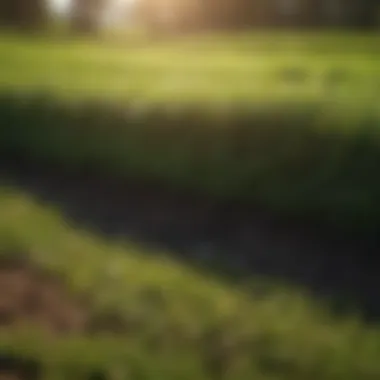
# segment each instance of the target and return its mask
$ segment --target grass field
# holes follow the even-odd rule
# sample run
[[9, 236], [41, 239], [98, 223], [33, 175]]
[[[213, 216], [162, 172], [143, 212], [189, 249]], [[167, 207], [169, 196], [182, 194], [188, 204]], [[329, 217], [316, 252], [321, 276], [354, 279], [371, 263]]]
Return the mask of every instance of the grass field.
[[[321, 220], [325, 225], [346, 226], [353, 230], [377, 231], [380, 225], [380, 181], [377, 174], [380, 163], [378, 132], [380, 125], [380, 36], [329, 34], [279, 34], [196, 37], [170, 40], [78, 41], [40, 37], [0, 36], [0, 159], [11, 165], [19, 159], [76, 171], [97, 171], [109, 176], [155, 180], [168, 185], [206, 194], [219, 200], [232, 199], [261, 204], [281, 214]], [[197, 271], [169, 259], [165, 252], [147, 256], [141, 248], [124, 242], [107, 242], [84, 230], [74, 230], [57, 210], [51, 210], [13, 188], [0, 186], [0, 289], [13, 289], [1, 299], [0, 360], [11, 354], [36, 361], [41, 366], [44, 380], [68, 379], [215, 380], [374, 380], [380, 378], [380, 339], [378, 327], [365, 325], [358, 317], [336, 318], [303, 289], [292, 289], [286, 285], [270, 286], [252, 278], [256, 286], [232, 285], [210, 273]], [[26, 305], [21, 301], [25, 283], [39, 289], [35, 305]], [[44, 287], [55, 289], [59, 278], [66, 280], [44, 305], [40, 304]], [[44, 333], [29, 326], [34, 323], [44, 329]]]
[[75, 41], [41, 38], [1, 37], [0, 44], [1, 123], [6, 127], [0, 130], [0, 144], [5, 152], [55, 162], [59, 165], [118, 173], [122, 177], [138, 176], [212, 195], [217, 198], [246, 200], [289, 215], [316, 218], [336, 227], [372, 230], [380, 224], [379, 181], [376, 174], [380, 159], [378, 147], [380, 55], [377, 45], [379, 36], [327, 35], [273, 35], [189, 38], [167, 41], [156, 41], [140, 39], [114, 42]]
[[332, 34], [277, 34], [188, 37], [163, 41], [139, 38], [116, 41], [72, 41], [62, 38], [4, 36], [0, 38], [0, 76], [2, 128], [0, 138], [5, 151], [56, 162], [61, 165], [102, 169], [123, 176], [138, 176], [161, 181], [223, 198], [243, 199], [262, 204], [278, 212], [322, 218], [324, 223], [372, 230], [380, 220], [379, 183], [375, 172], [380, 160], [377, 133], [380, 122], [380, 66], [379, 35]]
[[[2, 271], [7, 258], [11, 275], [19, 279], [18, 286], [2, 296], [3, 303], [11, 293], [14, 308], [1, 334], [0, 353], [31, 359], [41, 366], [43, 373], [41, 378], [52, 380], [65, 378], [88, 379], [124, 379], [128, 378], [149, 380], [202, 379], [273, 379], [296, 380], [313, 379], [342, 380], [352, 379], [375, 380], [380, 374], [378, 359], [380, 352], [379, 331], [373, 327], [367, 327], [356, 318], [339, 319], [332, 317], [324, 306], [313, 301], [306, 292], [285, 287], [263, 285], [257, 278], [249, 293], [240, 286], [228, 286], [220, 279], [185, 267], [169, 259], [164, 252], [156, 252], [155, 257], [147, 256], [140, 248], [123, 243], [107, 243], [83, 231], [70, 229], [56, 211], [39, 206], [28, 196], [10, 188], [3, 189], [0, 196], [0, 239]], [[16, 309], [22, 286], [19, 281], [25, 276], [25, 268], [16, 266], [17, 261], [26, 263], [26, 259], [39, 269], [44, 268], [65, 281], [66, 298], [39, 305], [33, 312]], [[61, 318], [67, 315], [67, 325], [55, 325], [51, 315], [57, 307]], [[29, 324], [37, 320], [42, 331], [28, 328]], [[86, 314], [80, 320], [73, 313], [78, 309]], [[85, 295], [86, 303], [78, 304], [81, 295]], [[4, 286], [4, 278], [1, 271], [0, 278]], [[46, 328], [54, 332], [53, 337]]]
[[[361, 225], [367, 219], [372, 223], [374, 215], [366, 217], [365, 213], [380, 210], [374, 198], [380, 186], [370, 169], [362, 179], [366, 167], [378, 167], [377, 128], [380, 123], [380, 64], [379, 35], [329, 34], [269, 34], [222, 36], [185, 37], [165, 41], [135, 37], [121, 41], [74, 41], [63, 38], [0, 36], [0, 81], [3, 115], [2, 143], [10, 149], [22, 146], [24, 152], [33, 151], [33, 155], [51, 156], [63, 154], [59, 160], [98, 165], [124, 173], [138, 173], [211, 193], [216, 196], [250, 198], [275, 208], [279, 206], [295, 211], [294, 198], [301, 201], [303, 211], [316, 206], [337, 215], [344, 209], [351, 210], [340, 219], [358, 219]], [[72, 159], [65, 154], [70, 148]], [[177, 151], [171, 141], [176, 141]], [[82, 141], [88, 145], [84, 150]]]
[[215, 104], [219, 102], [244, 102], [284, 99], [329, 101], [329, 95], [356, 103], [374, 101], [380, 90], [379, 45], [380, 36], [361, 36], [346, 34], [305, 35], [280, 34], [244, 35], [234, 37], [220, 37], [215, 36], [181, 39], [169, 41], [153, 41], [144, 38], [115, 43], [105, 41], [101, 44], [94, 42], [59, 41], [43, 38], [37, 40], [14, 37], [0, 37], [0, 60], [1, 64], [0, 83], [5, 86], [51, 90], [63, 96], [82, 94], [105, 97], [120, 97], [145, 102], [170, 102], [197, 101]]

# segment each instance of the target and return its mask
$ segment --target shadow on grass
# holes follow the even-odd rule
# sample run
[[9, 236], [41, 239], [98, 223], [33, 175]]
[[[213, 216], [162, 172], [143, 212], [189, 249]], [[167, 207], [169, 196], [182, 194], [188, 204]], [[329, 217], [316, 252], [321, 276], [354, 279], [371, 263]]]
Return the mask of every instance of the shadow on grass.
[[[115, 117], [115, 122], [104, 119], [98, 136], [92, 130], [92, 123], [99, 123], [95, 113], [90, 119], [77, 119], [77, 123], [84, 126], [82, 133], [71, 128], [67, 136], [65, 130], [74, 119], [64, 113], [60, 119], [46, 97], [38, 103], [15, 104], [4, 94], [0, 105], [2, 125], [0, 148], [0, 181], [7, 186], [20, 188], [30, 193], [41, 201], [57, 207], [62, 213], [67, 223], [75, 227], [88, 228], [107, 237], [133, 240], [145, 245], [167, 249], [182, 259], [238, 280], [249, 280], [252, 276], [261, 275], [303, 286], [319, 295], [333, 299], [334, 308], [341, 312], [355, 306], [358, 312], [368, 318], [380, 318], [380, 281], [378, 270], [380, 245], [378, 239], [344, 233], [278, 216], [246, 204], [226, 203], [169, 190], [157, 184], [114, 180], [100, 176], [80, 173], [74, 174], [69, 170], [57, 169], [57, 162], [70, 156], [70, 142], [76, 141], [77, 146], [71, 146], [76, 153], [68, 167], [76, 167], [76, 159], [83, 159], [82, 170], [93, 153], [95, 162], [101, 161], [102, 156], [96, 156], [100, 146], [106, 152], [117, 140], [117, 136], [108, 144], [101, 139], [125, 125]], [[379, 185], [377, 177], [373, 175], [380, 156], [374, 146], [367, 150], [362, 140], [355, 146], [347, 145], [347, 158], [344, 142], [342, 157], [337, 157], [337, 162], [331, 161], [337, 154], [333, 140], [322, 140], [315, 142], [316, 155], [300, 173], [308, 172], [317, 166], [319, 154], [330, 156], [325, 159], [327, 167], [318, 174], [331, 185], [332, 193], [348, 186], [353, 191], [367, 187], [376, 207], [372, 208], [365, 203], [368, 211], [378, 217], [375, 198]], [[277, 171], [281, 166], [272, 168], [281, 178], [279, 182], [261, 178], [275, 188], [287, 183], [287, 173]], [[330, 184], [330, 163], [339, 170], [340, 159], [343, 163], [343, 175]], [[274, 153], [281, 137], [271, 140], [269, 135], [268, 146], [262, 159]], [[319, 185], [312, 188], [306, 203], [318, 198]], [[155, 136], [165, 140], [167, 135], [156, 132], [141, 143], [154, 142]], [[85, 136], [95, 135], [92, 148], [85, 148]], [[90, 155], [82, 157], [78, 139], [83, 137], [83, 149]], [[109, 155], [110, 165], [118, 163], [119, 155]], [[46, 158], [51, 155], [55, 163], [49, 168]], [[32, 164], [34, 155], [39, 156], [39, 165]], [[215, 155], [216, 168], [224, 163]], [[331, 206], [338, 206], [337, 211], [345, 210], [338, 201]], [[132, 150], [134, 145], [127, 140], [132, 135], [124, 137]], [[328, 141], [329, 152], [325, 152], [323, 144]], [[304, 161], [292, 157], [293, 161], [303, 165]], [[118, 150], [123, 154], [123, 146], [119, 140]], [[164, 130], [171, 139], [177, 136]], [[299, 147], [290, 145], [290, 153]], [[194, 140], [198, 149], [205, 148]], [[244, 132], [240, 142], [246, 143]], [[159, 146], [163, 153], [167, 145]], [[363, 172], [363, 167], [368, 167], [368, 174]], [[67, 145], [60, 146], [61, 138]], [[42, 116], [45, 105], [48, 112]], [[314, 141], [307, 136], [305, 142]], [[251, 147], [247, 144], [246, 151], [250, 152]], [[234, 163], [240, 166], [244, 160]], [[360, 208], [355, 199], [354, 206]], [[249, 159], [255, 159], [247, 153]], [[281, 157], [276, 158], [281, 164]]]
[[219, 204], [206, 199], [172, 192], [150, 184], [123, 183], [94, 176], [76, 175], [31, 166], [21, 166], [2, 165], [0, 178], [4, 184], [29, 192], [39, 201], [57, 207], [70, 226], [89, 229], [110, 239], [129, 239], [149, 247], [166, 249], [180, 259], [230, 277], [234, 280], [245, 280], [258, 275], [302, 286], [317, 295], [331, 300], [333, 309], [340, 313], [354, 310], [367, 319], [377, 319], [380, 315], [378, 300], [380, 295], [380, 279], [378, 275], [379, 245], [377, 241], [351, 236], [347, 236], [281, 219], [262, 211], [234, 204]]
[[34, 361], [26, 358], [20, 358], [16, 356], [11, 353], [6, 353], [0, 352], [0, 377], [3, 379], [9, 379], [32, 380], [37, 380], [41, 378], [41, 371], [38, 364]]

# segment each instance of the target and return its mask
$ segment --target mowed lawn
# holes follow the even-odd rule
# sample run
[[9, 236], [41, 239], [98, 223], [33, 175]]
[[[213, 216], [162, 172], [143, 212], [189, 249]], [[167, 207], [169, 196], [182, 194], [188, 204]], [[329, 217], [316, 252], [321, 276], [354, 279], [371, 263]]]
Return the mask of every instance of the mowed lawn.
[[380, 97], [380, 35], [328, 34], [257, 33], [225, 36], [182, 37], [167, 39], [128, 38], [115, 40], [92, 41], [10, 36], [0, 36], [0, 87], [45, 90], [56, 92], [63, 96], [88, 95], [99, 97], [114, 97], [159, 102], [197, 101], [215, 104], [221, 102], [248, 102], [256, 100], [275, 100], [289, 99], [307, 101], [328, 101], [332, 98], [344, 101], [367, 102]]
[[[30, 357], [41, 365], [46, 379], [74, 378], [84, 380], [89, 378], [171, 380], [183, 379], [192, 380], [309, 380], [372, 380], [380, 378], [380, 343], [378, 326], [367, 326], [356, 317], [334, 318], [326, 306], [313, 301], [307, 291], [268, 285], [252, 278], [253, 285], [233, 286], [206, 271], [200, 272], [174, 261], [164, 251], [148, 255], [142, 248], [125, 243], [108, 242], [84, 230], [72, 229], [57, 209], [49, 208], [11, 186], [0, 189], [0, 259], [26, 256], [33, 264], [63, 277], [72, 297], [83, 294], [90, 297], [90, 305], [84, 309], [85, 321], [77, 333], [57, 339], [44, 339], [27, 322], [25, 332], [10, 317], [9, 328], [1, 331], [0, 352]], [[169, 41], [133, 39], [122, 41], [72, 41], [49, 38], [9, 36], [0, 37], [0, 91], [49, 91], [60, 96], [77, 97], [117, 98], [147, 102], [163, 102], [171, 104], [194, 101], [212, 105], [222, 102], [253, 104], [258, 100], [270, 101], [284, 100], [324, 102], [333, 106], [342, 100], [346, 111], [355, 105], [378, 107], [380, 92], [380, 37], [345, 35], [248, 34], [236, 36], [184, 37]], [[76, 139], [77, 124], [65, 135], [52, 129], [48, 117], [41, 126], [37, 112], [26, 113], [0, 129], [3, 147], [10, 143], [36, 155], [43, 150], [60, 159], [84, 152], [83, 162], [101, 152], [114, 150], [97, 148], [118, 141], [116, 152], [124, 152], [128, 137], [105, 140], [106, 135], [91, 129], [87, 136], [94, 135], [87, 153], [82, 142], [67, 148]], [[165, 165], [152, 167], [171, 174], [172, 156], [163, 154], [172, 144], [169, 140], [145, 167], [160, 158]], [[214, 168], [224, 167], [223, 176], [233, 173], [236, 166], [221, 165], [230, 157], [215, 154]], [[108, 322], [88, 333], [88, 329], [102, 318]], [[141, 159], [143, 150], [139, 148], [128, 157]], [[269, 189], [282, 187], [263, 177]], [[56, 129], [69, 126], [70, 114]], [[195, 145], [201, 158], [208, 157]], [[113, 330], [118, 321], [121, 326], [119, 331]], [[9, 113], [18, 115], [17, 106]], [[189, 152], [193, 151], [190, 138]]]
[[[12, 354], [22, 358], [30, 358], [40, 365], [46, 379], [53, 380], [74, 378], [80, 380], [98, 379], [187, 380], [309, 380], [374, 380], [379, 378], [380, 335], [378, 327], [365, 325], [356, 318], [334, 318], [323, 305], [312, 300], [306, 292], [285, 287], [271, 286], [266, 282], [256, 281], [247, 287], [229, 286], [219, 278], [191, 269], [171, 260], [164, 252], [157, 252], [152, 256], [132, 245], [106, 242], [82, 230], [75, 230], [69, 227], [55, 209], [42, 207], [32, 197], [10, 188], [2, 188], [0, 192], [0, 261], [26, 259], [35, 266], [64, 279], [69, 305], [84, 294], [91, 302], [85, 310], [85, 321], [79, 325], [79, 331], [69, 331], [54, 339], [11, 315], [0, 332], [0, 356]], [[50, 309], [46, 306], [38, 327], [50, 327]], [[94, 329], [89, 337], [88, 326]]]

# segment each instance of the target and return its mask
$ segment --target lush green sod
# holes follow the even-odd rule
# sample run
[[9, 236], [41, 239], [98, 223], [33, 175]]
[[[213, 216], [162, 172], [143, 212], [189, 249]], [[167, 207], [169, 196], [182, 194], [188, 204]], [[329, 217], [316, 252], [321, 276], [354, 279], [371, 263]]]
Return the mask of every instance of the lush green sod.
[[20, 159], [50, 164], [76, 171], [96, 171], [108, 175], [155, 182], [212, 196], [216, 200], [235, 200], [258, 204], [268, 209], [292, 217], [311, 219], [335, 227], [366, 231], [377, 229], [380, 223], [380, 181], [377, 171], [380, 164], [378, 129], [380, 118], [379, 110], [373, 105], [323, 105], [316, 103], [303, 104], [301, 108], [299, 102], [256, 104], [227, 111], [213, 112], [203, 105], [174, 110], [169, 107], [148, 107], [142, 110], [136, 109], [133, 101], [120, 103], [99, 101], [68, 101], [46, 94], [28, 96], [24, 93], [3, 93], [0, 102], [0, 151], [2, 159], [13, 161]]
[[158, 41], [137, 38], [119, 42], [72, 41], [32, 37], [4, 36], [0, 38], [0, 90], [2, 94], [0, 105], [0, 153], [21, 155], [79, 169], [90, 168], [128, 177], [138, 176], [213, 195], [217, 198], [247, 200], [286, 214], [319, 219], [324, 223], [364, 230], [376, 228], [380, 222], [380, 182], [377, 172], [380, 161], [378, 145], [378, 128], [380, 124], [380, 65], [379, 36], [331, 34], [275, 34], [224, 36], [209, 36]]
[[302, 380], [307, 379], [345, 380], [352, 379], [374, 380], [380, 376], [380, 334], [375, 327], [367, 327], [354, 318], [338, 320], [332, 317], [323, 306], [313, 301], [305, 292], [285, 287], [269, 287], [259, 282], [250, 286], [251, 292], [247, 292], [242, 285], [228, 286], [220, 279], [192, 270], [170, 260], [164, 253], [148, 256], [138, 248], [124, 243], [107, 243], [82, 231], [70, 229], [55, 211], [37, 204], [29, 197], [14, 190], [2, 188], [0, 196], [0, 239], [1, 257], [21, 257], [64, 278], [70, 295], [86, 294], [90, 320], [105, 317], [113, 322], [90, 334], [87, 330], [55, 339], [39, 330], [23, 327], [1, 330], [0, 354], [9, 353], [37, 361], [43, 367], [44, 379], [55, 380], [66, 378], [87, 379], [96, 371], [108, 374], [107, 379], [175, 380], [180, 379]]
[[170, 102], [197, 101], [216, 105], [220, 102], [245, 102], [282, 99], [330, 101], [330, 97], [342, 101], [349, 100], [354, 103], [373, 100], [380, 90], [380, 36], [331, 33], [319, 34], [269, 33], [265, 34], [243, 34], [236, 36], [209, 36], [173, 39], [169, 41], [157, 41], [136, 37], [117, 42], [72, 41], [43, 38], [23, 38], [8, 36], [0, 37], [0, 84], [13, 87], [49, 89], [63, 96], [89, 95], [132, 99], [143, 102]]
[[[0, 37], [0, 158], [12, 161], [23, 159], [45, 162], [72, 170], [94, 170], [113, 175], [156, 180], [175, 186], [210, 194], [214, 197], [258, 202], [288, 215], [311, 216], [336, 225], [368, 229], [377, 227], [380, 220], [380, 181], [377, 173], [380, 162], [380, 151], [378, 146], [380, 71], [379, 37], [343, 35], [273, 35], [210, 37], [165, 41], [130, 40], [120, 43], [58, 40], [9, 36]], [[45, 379], [87, 379], [97, 371], [107, 375], [107, 379], [180, 380], [306, 380], [379, 379], [380, 336], [377, 328], [365, 326], [357, 319], [338, 320], [301, 290], [263, 285], [257, 278], [257, 286], [227, 285], [222, 279], [191, 269], [172, 261], [164, 254], [147, 255], [139, 248], [123, 242], [107, 243], [85, 232], [71, 230], [56, 212], [38, 205], [26, 195], [4, 188], [0, 191], [0, 257], [24, 255], [35, 265], [65, 277], [70, 296], [86, 295], [88, 320], [82, 331], [58, 339], [29, 328], [0, 329], [0, 352], [33, 358], [42, 365]]]
[[247, 200], [286, 214], [319, 219], [324, 223], [364, 230], [376, 228], [380, 222], [380, 181], [376, 171], [380, 163], [378, 144], [378, 128], [380, 124], [380, 66], [379, 35], [330, 34], [244, 34], [236, 36], [208, 36], [157, 41], [138, 38], [121, 41], [73, 41], [39, 37], [0, 36], [0, 90], [2, 94], [0, 105], [0, 153], [21, 155], [79, 169], [90, 168], [128, 177], [137, 176], [160, 181], [222, 198]]

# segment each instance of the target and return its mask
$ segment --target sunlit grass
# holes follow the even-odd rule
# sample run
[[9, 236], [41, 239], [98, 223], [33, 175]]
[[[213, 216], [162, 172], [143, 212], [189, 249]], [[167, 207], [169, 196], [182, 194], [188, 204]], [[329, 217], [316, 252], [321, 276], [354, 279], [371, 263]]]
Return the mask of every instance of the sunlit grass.
[[[266, 203], [275, 210], [323, 212], [332, 223], [370, 226], [378, 220], [378, 146], [375, 136], [379, 118], [380, 63], [379, 36], [247, 34], [238, 36], [207, 36], [195, 39], [187, 37], [168, 41], [74, 41], [12, 36], [0, 37], [1, 151], [25, 155], [31, 160], [48, 161], [73, 170], [88, 166], [121, 176], [136, 175], [151, 177], [205, 191], [216, 196], [232, 196]], [[107, 242], [85, 231], [72, 229], [57, 211], [38, 204], [28, 196], [3, 187], [0, 193], [0, 250], [2, 254], [25, 253], [37, 264], [64, 275], [73, 293], [90, 293], [93, 299], [91, 313], [114, 312], [126, 320], [137, 318], [141, 324], [129, 335], [85, 338], [81, 336], [58, 340], [44, 339], [34, 329], [1, 331], [0, 350], [29, 355], [43, 362], [46, 379], [87, 379], [91, 371], [101, 369], [113, 380], [129, 378], [148, 380], [215, 380], [221, 367], [225, 374], [222, 380], [371, 380], [380, 378], [380, 331], [353, 317], [339, 320], [302, 289], [294, 289], [285, 284], [260, 287], [262, 279], [254, 278], [251, 292], [242, 284], [233, 286], [221, 278], [188, 267], [170, 259], [166, 252], [150, 252], [124, 241]], [[94, 97], [104, 101], [115, 98], [121, 101], [109, 107], [97, 103], [61, 102], [60, 97], [72, 99]], [[174, 110], [194, 101], [195, 107], [176, 115]], [[158, 111], [152, 106], [157, 103], [165, 103], [166, 108]], [[29, 92], [48, 92], [42, 96], [25, 96]], [[153, 291], [156, 298], [151, 303], [145, 296]], [[147, 343], [152, 336], [156, 339], [156, 347]], [[227, 103], [229, 107], [219, 108], [219, 103]]]
[[[169, 259], [164, 252], [151, 255], [140, 248], [123, 242], [108, 243], [84, 231], [72, 230], [56, 211], [37, 204], [29, 197], [11, 189], [2, 188], [0, 195], [0, 246], [2, 255], [17, 252], [26, 253], [31, 260], [43, 267], [64, 275], [73, 292], [92, 294], [93, 313], [114, 312], [127, 320], [138, 315], [140, 327], [132, 333], [87, 338], [79, 336], [57, 340], [45, 339], [37, 329], [1, 331], [0, 352], [11, 349], [14, 353], [31, 356], [42, 362], [51, 379], [71, 375], [83, 380], [92, 371], [100, 369], [108, 373], [117, 370], [125, 377], [132, 369], [136, 377], [150, 380], [173, 379], [214, 379], [220, 366], [225, 372], [223, 379], [324, 379], [339, 380], [356, 379], [371, 380], [380, 374], [378, 359], [380, 352], [379, 331], [375, 328], [366, 326], [356, 318], [335, 319], [324, 306], [314, 301], [303, 291], [280, 285], [267, 288], [267, 292], [251, 293], [239, 285], [229, 286], [221, 279], [186, 267]], [[148, 343], [151, 336], [158, 339], [153, 347]], [[155, 300], [146, 297], [153, 289]]]
[[0, 42], [0, 85], [25, 88], [51, 89], [63, 95], [74, 96], [94, 95], [106, 97], [135, 97], [148, 101], [197, 100], [209, 103], [251, 101], [257, 99], [282, 99], [290, 97], [297, 99], [307, 98], [320, 100], [332, 96], [352, 101], [377, 97], [380, 90], [380, 53], [376, 45], [378, 37], [327, 36], [253, 35], [232, 37], [201, 37], [157, 42], [151, 41], [120, 44], [41, 39], [37, 40], [1, 37]]

